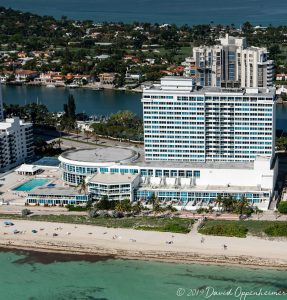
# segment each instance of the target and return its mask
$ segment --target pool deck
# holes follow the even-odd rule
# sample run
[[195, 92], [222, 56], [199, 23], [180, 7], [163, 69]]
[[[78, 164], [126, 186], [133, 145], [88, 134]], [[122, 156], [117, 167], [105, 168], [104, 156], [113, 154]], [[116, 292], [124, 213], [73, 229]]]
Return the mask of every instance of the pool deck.
[[44, 186], [52, 183], [52, 179], [48, 178], [34, 178], [25, 182], [20, 184], [21, 185], [16, 185], [16, 187], [12, 190], [17, 191], [23, 191], [27, 192], [35, 188]]
[[18, 186], [23, 184], [26, 182], [36, 178], [41, 178], [50, 179], [50, 183], [56, 184], [56, 186], [65, 186], [63, 181], [61, 179], [60, 169], [45, 169], [43, 173], [35, 176], [30, 176], [20, 175], [14, 172], [7, 174], [0, 178], [0, 200], [8, 201], [12, 205], [25, 205], [26, 195], [27, 197], [27, 191], [21, 191], [13, 190]]

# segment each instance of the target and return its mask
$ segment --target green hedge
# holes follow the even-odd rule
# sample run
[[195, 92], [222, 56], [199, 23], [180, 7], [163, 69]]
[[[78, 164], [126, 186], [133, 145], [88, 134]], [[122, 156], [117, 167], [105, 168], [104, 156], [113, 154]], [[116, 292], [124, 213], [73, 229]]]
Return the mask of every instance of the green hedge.
[[165, 232], [178, 233], [188, 233], [190, 232], [190, 228], [186, 227], [185, 225], [177, 224], [165, 224], [167, 225], [159, 226], [145, 226], [143, 225], [137, 226], [134, 228], [138, 230], [153, 231]]
[[223, 224], [207, 225], [203, 226], [199, 231], [200, 233], [208, 235], [226, 236], [233, 237], [238, 237], [245, 238], [248, 231], [249, 230], [245, 227], [240, 225], [234, 224], [229, 224], [231, 223], [227, 224]]
[[84, 206], [79, 206], [69, 205], [64, 206], [69, 210], [67, 211], [87, 211], [87, 208]]
[[283, 214], [287, 214], [287, 201], [284, 201], [280, 202], [280, 203], [278, 207], [278, 211]]
[[265, 229], [264, 231], [268, 236], [275, 237], [287, 237], [287, 224], [285, 223], [281, 223], [283, 224], [277, 223], [279, 224], [275, 224]]

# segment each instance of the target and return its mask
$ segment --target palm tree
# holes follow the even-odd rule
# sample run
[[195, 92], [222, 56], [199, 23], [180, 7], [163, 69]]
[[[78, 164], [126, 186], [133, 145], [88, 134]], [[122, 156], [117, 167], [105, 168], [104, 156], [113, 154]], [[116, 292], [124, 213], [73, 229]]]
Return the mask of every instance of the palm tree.
[[61, 150], [61, 144], [63, 144], [63, 141], [59, 138], [56, 142], [58, 146], [59, 150]]
[[122, 201], [118, 201], [115, 206], [115, 210], [119, 212], [124, 212], [125, 210], [125, 206]]
[[132, 207], [132, 211], [135, 213], [140, 213], [143, 209], [144, 208], [143, 205], [139, 202], [138, 202]]
[[92, 134], [97, 145], [98, 139], [98, 135], [95, 130], [94, 132], [93, 130]]
[[78, 186], [78, 190], [80, 194], [81, 194], [83, 191], [85, 195], [87, 192], [88, 186], [85, 180], [82, 180], [80, 184]]
[[215, 205], [219, 206], [218, 207], [218, 208], [222, 208], [223, 199], [221, 195], [222, 194], [218, 194], [217, 198], [215, 200]]
[[258, 206], [255, 206], [254, 208], [254, 212], [257, 216], [257, 220], [258, 219], [263, 215], [261, 215], [263, 211], [258, 208]]
[[152, 193], [150, 200], [152, 204], [152, 209], [155, 210], [155, 208], [158, 203], [158, 199], [156, 195], [154, 194], [156, 193]]
[[91, 138], [92, 134], [92, 132], [88, 130], [84, 130], [84, 134], [87, 140], [87, 141]]
[[81, 132], [80, 128], [78, 126], [75, 128], [76, 138], [78, 141], [79, 135]]
[[248, 199], [244, 196], [240, 196], [242, 197], [237, 201], [237, 208], [240, 215], [242, 215], [244, 210], [249, 207], [249, 203]]
[[232, 195], [228, 195], [230, 196], [223, 198], [223, 203], [222, 201], [223, 208], [224, 210], [229, 212], [232, 211], [233, 211], [235, 203], [235, 201], [236, 201]]

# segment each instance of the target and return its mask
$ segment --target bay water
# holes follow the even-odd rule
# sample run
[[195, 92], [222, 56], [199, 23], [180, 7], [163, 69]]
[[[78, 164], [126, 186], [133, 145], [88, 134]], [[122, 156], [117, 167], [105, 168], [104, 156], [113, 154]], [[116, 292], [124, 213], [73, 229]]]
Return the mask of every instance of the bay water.
[[[78, 113], [83, 112], [87, 113], [89, 115], [102, 115], [107, 116], [121, 110], [129, 110], [135, 113], [140, 117], [142, 117], [142, 112], [141, 93], [108, 90], [98, 91], [87, 89], [50, 88], [42, 87], [16, 86], [2, 86], [3, 96], [4, 102], [8, 104], [15, 104], [24, 105], [32, 102], [45, 104], [51, 112], [63, 111], [63, 106], [67, 101], [69, 93], [74, 96]], [[277, 129], [282, 129], [287, 131], [287, 105], [279, 104], [277, 106]]]

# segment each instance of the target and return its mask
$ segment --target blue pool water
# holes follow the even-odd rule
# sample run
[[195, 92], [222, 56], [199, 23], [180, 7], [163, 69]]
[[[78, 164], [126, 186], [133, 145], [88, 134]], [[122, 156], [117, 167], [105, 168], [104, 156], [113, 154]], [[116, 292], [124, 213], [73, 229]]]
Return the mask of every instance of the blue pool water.
[[23, 184], [19, 186], [14, 189], [16, 191], [29, 191], [35, 188], [36, 187], [42, 186], [49, 182], [50, 181], [49, 179], [37, 178], [38, 179], [33, 179], [29, 181], [28, 181]]

